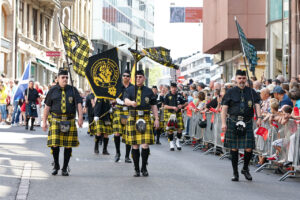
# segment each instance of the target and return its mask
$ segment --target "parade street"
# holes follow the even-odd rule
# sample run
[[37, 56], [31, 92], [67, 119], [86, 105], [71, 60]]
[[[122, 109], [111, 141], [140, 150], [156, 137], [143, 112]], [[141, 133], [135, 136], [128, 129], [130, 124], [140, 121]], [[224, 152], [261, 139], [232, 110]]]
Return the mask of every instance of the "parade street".
[[[151, 155], [149, 159], [149, 177], [133, 177], [133, 164], [124, 163], [124, 151], [122, 151], [122, 160], [118, 163], [114, 163], [114, 145], [111, 138], [109, 145], [110, 156], [96, 155], [93, 152], [94, 138], [86, 134], [86, 128], [81, 129], [79, 133], [80, 146], [74, 149], [70, 164], [71, 171], [69, 177], [61, 177], [61, 170], [57, 176], [51, 176], [52, 165], [51, 167], [52, 157], [50, 153], [50, 149], [46, 147], [46, 133], [39, 128], [34, 132], [24, 131], [24, 127], [13, 127], [1, 128], [0, 133], [0, 200], [26, 199], [26, 191], [28, 191], [27, 199], [32, 200], [54, 199], [58, 200], [101, 199], [152, 199], [156, 200], [179, 199], [231, 199], [236, 198], [251, 199], [298, 199], [300, 194], [299, 190], [300, 184], [299, 179], [288, 179], [284, 182], [278, 182], [279, 176], [270, 171], [258, 173], [253, 172], [255, 168], [251, 165], [251, 170], [254, 180], [248, 183], [241, 174], [239, 184], [230, 180], [232, 173], [230, 160], [219, 160], [219, 156], [205, 155], [201, 151], [193, 152], [191, 146], [184, 146], [182, 152], [170, 152], [168, 147], [166, 138], [162, 137], [162, 145], [151, 145]], [[120, 148], [124, 150], [123, 143]], [[24, 175], [24, 170], [28, 175]], [[26, 180], [29, 175], [29, 181]]]

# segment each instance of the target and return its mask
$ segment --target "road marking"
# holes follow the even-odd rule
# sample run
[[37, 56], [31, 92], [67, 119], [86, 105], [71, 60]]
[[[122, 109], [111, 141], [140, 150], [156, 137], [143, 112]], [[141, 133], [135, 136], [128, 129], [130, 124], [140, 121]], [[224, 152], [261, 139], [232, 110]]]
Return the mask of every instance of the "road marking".
[[21, 178], [20, 184], [18, 190], [16, 198], [16, 200], [26, 200], [28, 195], [29, 190], [30, 180], [32, 168], [32, 164], [30, 163], [25, 163], [23, 170], [23, 172]]

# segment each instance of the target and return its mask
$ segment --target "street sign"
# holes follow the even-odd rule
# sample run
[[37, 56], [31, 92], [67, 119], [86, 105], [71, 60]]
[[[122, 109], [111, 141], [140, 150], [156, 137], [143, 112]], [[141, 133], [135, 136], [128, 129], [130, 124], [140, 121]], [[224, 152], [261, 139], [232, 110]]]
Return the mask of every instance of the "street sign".
[[60, 57], [61, 53], [58, 51], [47, 51], [46, 54], [46, 56], [51, 57]]

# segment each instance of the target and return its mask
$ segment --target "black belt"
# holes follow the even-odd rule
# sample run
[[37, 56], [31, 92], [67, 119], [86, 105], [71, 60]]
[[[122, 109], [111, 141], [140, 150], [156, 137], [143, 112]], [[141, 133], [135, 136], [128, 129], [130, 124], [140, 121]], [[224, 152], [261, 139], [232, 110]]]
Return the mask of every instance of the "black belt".
[[52, 115], [52, 119], [53, 118], [64, 120], [70, 120], [75, 119], [75, 115], [74, 114], [66, 115], [58, 115], [53, 113]]
[[242, 121], [247, 122], [251, 120], [253, 118], [246, 117], [235, 115], [229, 115], [229, 118], [236, 121]]
[[135, 116], [136, 114], [138, 117], [141, 112], [144, 114], [140, 115], [140, 116], [149, 115], [150, 115], [150, 111], [148, 110], [131, 110], [133, 109], [129, 110], [129, 115], [131, 116]]

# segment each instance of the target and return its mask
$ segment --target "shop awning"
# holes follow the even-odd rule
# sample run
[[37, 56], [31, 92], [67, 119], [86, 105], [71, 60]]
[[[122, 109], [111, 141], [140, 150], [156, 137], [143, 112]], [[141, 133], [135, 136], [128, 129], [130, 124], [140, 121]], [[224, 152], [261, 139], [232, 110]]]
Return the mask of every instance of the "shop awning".
[[41, 60], [37, 58], [36, 59], [37, 63], [39, 63], [40, 64], [48, 70], [55, 73], [58, 73], [58, 70], [55, 65], [49, 63], [45, 61]]

